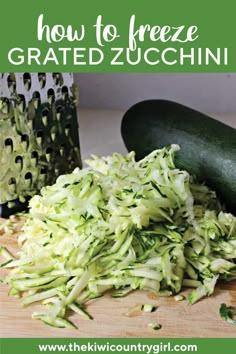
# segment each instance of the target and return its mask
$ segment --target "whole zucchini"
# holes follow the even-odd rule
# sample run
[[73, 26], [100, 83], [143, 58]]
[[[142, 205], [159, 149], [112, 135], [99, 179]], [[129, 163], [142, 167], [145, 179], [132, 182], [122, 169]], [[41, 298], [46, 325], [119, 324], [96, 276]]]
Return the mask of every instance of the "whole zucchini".
[[176, 167], [187, 170], [198, 182], [204, 182], [215, 191], [230, 212], [236, 212], [236, 129], [230, 127], [204, 114], [180, 104], [171, 101], [163, 100], [148, 100], [136, 104], [129, 109], [125, 114], [122, 121], [121, 131], [124, 142], [129, 151], [135, 150], [137, 159], [140, 159], [155, 149], [172, 144], [178, 144], [181, 149], [176, 155]]

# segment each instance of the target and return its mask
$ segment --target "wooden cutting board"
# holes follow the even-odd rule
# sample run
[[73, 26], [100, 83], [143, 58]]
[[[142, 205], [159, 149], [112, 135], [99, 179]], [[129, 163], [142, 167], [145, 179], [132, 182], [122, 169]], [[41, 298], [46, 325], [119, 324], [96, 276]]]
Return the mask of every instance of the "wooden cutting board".
[[[108, 294], [103, 297], [93, 301], [88, 304], [87, 309], [94, 319], [90, 321], [82, 319], [76, 315], [71, 315], [70, 318], [79, 328], [78, 330], [68, 329], [57, 329], [45, 325], [40, 321], [32, 320], [31, 317], [32, 312], [40, 309], [40, 305], [32, 305], [26, 308], [22, 308], [20, 299], [8, 297], [8, 286], [4, 284], [0, 283], [0, 337], [63, 337], [70, 338], [75, 337], [79, 338], [94, 337], [155, 337], [159, 338], [172, 337], [236, 337], [236, 327], [227, 323], [219, 317], [219, 305], [224, 302], [229, 305], [236, 306], [236, 282], [231, 283], [220, 283], [217, 287], [213, 296], [204, 299], [192, 306], [188, 305], [186, 301], [176, 302], [173, 297], [167, 298], [161, 298], [147, 292], [141, 291], [137, 291], [123, 298], [116, 299], [109, 296]], [[145, 303], [149, 303], [157, 306], [157, 310], [152, 313], [143, 313], [130, 318], [126, 316], [127, 311], [136, 305]], [[15, 234], [11, 235], [2, 234], [0, 237], [0, 246], [4, 246], [8, 248], [11, 253], [16, 254], [18, 249]], [[149, 322], [155, 323], [159, 323], [163, 326], [158, 332], [146, 327]], [[7, 274], [6, 270], [0, 270], [0, 277], [2, 278]], [[189, 291], [187, 290], [182, 292], [186, 296]]]

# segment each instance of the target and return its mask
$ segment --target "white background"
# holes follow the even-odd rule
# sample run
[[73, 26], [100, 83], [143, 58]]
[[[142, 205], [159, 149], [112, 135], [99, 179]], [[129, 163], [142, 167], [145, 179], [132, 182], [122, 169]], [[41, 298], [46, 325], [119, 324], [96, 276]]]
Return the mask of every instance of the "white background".
[[236, 113], [236, 74], [222, 74], [224, 73], [206, 74], [196, 73], [192, 74], [184, 73], [157, 74], [153, 73], [149, 74], [117, 73], [82, 73], [80, 74], [75, 74], [75, 79], [78, 83], [80, 87], [80, 108], [87, 108], [125, 110], [137, 102], [146, 99], [155, 98], [170, 99], [204, 112], [223, 113]]

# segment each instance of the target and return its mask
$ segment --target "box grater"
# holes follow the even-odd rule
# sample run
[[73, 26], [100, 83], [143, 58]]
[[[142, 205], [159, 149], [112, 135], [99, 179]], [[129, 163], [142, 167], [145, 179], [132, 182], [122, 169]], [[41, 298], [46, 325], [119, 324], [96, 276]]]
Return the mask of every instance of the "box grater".
[[0, 73], [0, 216], [6, 217], [27, 207], [29, 198], [38, 192], [45, 185], [53, 184], [60, 174], [69, 173], [77, 166], [81, 167], [81, 163], [76, 109], [77, 103], [77, 89], [73, 82], [73, 75], [69, 73]]

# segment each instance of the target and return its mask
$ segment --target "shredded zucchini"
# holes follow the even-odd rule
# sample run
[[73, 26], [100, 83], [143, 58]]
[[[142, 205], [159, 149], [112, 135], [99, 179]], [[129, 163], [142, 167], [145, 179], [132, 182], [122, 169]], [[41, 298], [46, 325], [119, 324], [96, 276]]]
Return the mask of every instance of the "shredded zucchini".
[[148, 323], [148, 325], [147, 326], [152, 329], [155, 330], [160, 330], [162, 328], [161, 324], [157, 323]]
[[178, 301], [176, 302], [181, 301], [185, 300], [185, 296], [178, 294], [180, 295], [177, 295], [174, 297], [175, 301]]
[[155, 311], [157, 307], [150, 304], [145, 304], [142, 306], [142, 310], [145, 312], [154, 312]]
[[[118, 154], [100, 158], [95, 156], [87, 162], [88, 167], [81, 170], [77, 169], [71, 174], [60, 176], [54, 185], [42, 188], [41, 195], [33, 197], [30, 202], [30, 211], [22, 232], [18, 238], [20, 249], [20, 259], [1, 266], [14, 267], [5, 281], [11, 288], [10, 293], [18, 295], [24, 292], [26, 296], [23, 301], [24, 306], [41, 300], [45, 307], [46, 312], [32, 316], [54, 327], [72, 327], [71, 323], [65, 320], [67, 310], [71, 310], [86, 318], [91, 318], [84, 310], [83, 305], [90, 300], [102, 296], [107, 290], [114, 290], [114, 297], [124, 296], [131, 291], [137, 289], [147, 290], [162, 296], [168, 296], [179, 293], [184, 286], [195, 288], [189, 297], [191, 305], [201, 298], [212, 294], [218, 279], [232, 279], [236, 277], [236, 218], [220, 209], [214, 193], [205, 186], [194, 184], [188, 173], [174, 167], [174, 154], [180, 147], [173, 145], [160, 150], [155, 151], [137, 163], [133, 152], [124, 157]], [[2, 251], [7, 257], [10, 262], [9, 255]]]

